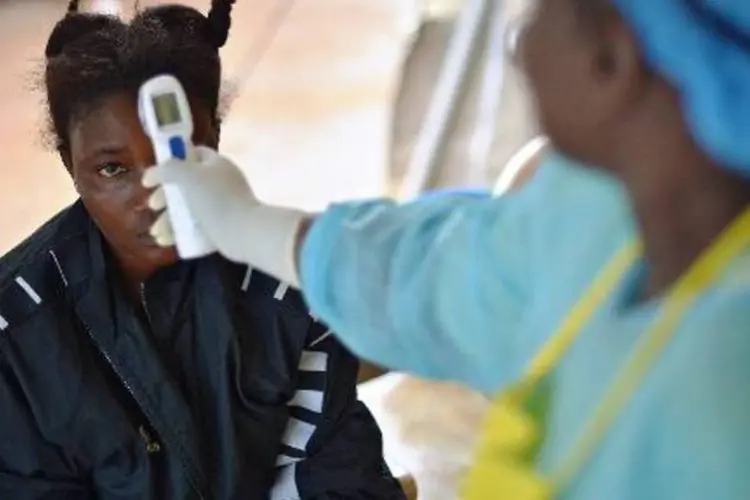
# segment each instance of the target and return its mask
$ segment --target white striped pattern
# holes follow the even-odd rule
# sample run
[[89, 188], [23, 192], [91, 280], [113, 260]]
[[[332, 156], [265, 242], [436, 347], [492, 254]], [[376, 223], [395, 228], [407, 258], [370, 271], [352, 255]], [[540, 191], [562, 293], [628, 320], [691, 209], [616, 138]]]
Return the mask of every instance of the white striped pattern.
[[277, 456], [276, 465], [277, 467], [281, 467], [295, 463], [302, 460], [301, 458], [295, 457], [290, 456], [283, 453]]
[[312, 342], [310, 343], [309, 347], [314, 347], [333, 334], [333, 333], [330, 329], [323, 334]]
[[[291, 456], [282, 452], [276, 458], [277, 474], [275, 483], [270, 493], [270, 500], [299, 500], [300, 496], [296, 478], [296, 464], [304, 459], [304, 454], [316, 430], [316, 425], [304, 421], [299, 418], [290, 417], [288, 421], [281, 441], [285, 447], [297, 450], [294, 454], [303, 456]], [[302, 351], [298, 367], [299, 372], [327, 373], [329, 355], [325, 352], [308, 350], [318, 344], [331, 335], [332, 331], [327, 331], [307, 345], [308, 349]], [[325, 398], [325, 392], [320, 390], [304, 389], [298, 389], [287, 404], [288, 407], [303, 409], [312, 413], [321, 414], [323, 410]], [[283, 301], [290, 286], [289, 284], [280, 282], [273, 295], [276, 300]], [[243, 290], [247, 289], [250, 279], [250, 268], [243, 282]], [[303, 414], [298, 416], [305, 418]]]
[[274, 294], [274, 298], [279, 301], [283, 300], [288, 290], [290, 285], [286, 283], [282, 282], [280, 282]]
[[280, 469], [275, 483], [270, 492], [270, 500], [299, 500], [300, 496], [296, 482], [296, 464], [291, 464]]
[[243, 292], [247, 292], [250, 282], [253, 271], [253, 267], [247, 266], [247, 270], [242, 282], [241, 289]]
[[327, 370], [328, 354], [324, 352], [310, 351], [305, 350], [302, 353], [298, 369], [301, 371], [324, 372]]
[[65, 286], [66, 287], [70, 286], [69, 285], [68, 281], [64, 273], [58, 258], [53, 250], [49, 250], [49, 253], [52, 259]]
[[316, 429], [316, 426], [295, 418], [290, 418], [288, 422], [282, 439], [282, 443], [288, 446], [302, 451], [306, 450], [307, 445], [312, 437]]
[[41, 297], [36, 292], [28, 283], [23, 277], [19, 276], [15, 279], [16, 282], [27, 294], [36, 304], [40, 304], [42, 301]]
[[293, 406], [302, 408], [317, 413], [321, 413], [323, 408], [324, 392], [313, 390], [298, 390], [287, 406]]

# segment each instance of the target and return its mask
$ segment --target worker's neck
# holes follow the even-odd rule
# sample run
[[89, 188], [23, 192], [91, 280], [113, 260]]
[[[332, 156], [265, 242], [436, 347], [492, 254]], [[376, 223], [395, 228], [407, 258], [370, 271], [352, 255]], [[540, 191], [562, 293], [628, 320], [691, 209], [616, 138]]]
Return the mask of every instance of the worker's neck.
[[668, 159], [661, 155], [652, 161], [642, 160], [636, 169], [629, 169], [624, 178], [643, 238], [645, 258], [650, 272], [640, 292], [644, 298], [657, 296], [665, 292], [711, 244], [717, 237], [750, 203], [750, 183], [704, 160], [690, 157]]

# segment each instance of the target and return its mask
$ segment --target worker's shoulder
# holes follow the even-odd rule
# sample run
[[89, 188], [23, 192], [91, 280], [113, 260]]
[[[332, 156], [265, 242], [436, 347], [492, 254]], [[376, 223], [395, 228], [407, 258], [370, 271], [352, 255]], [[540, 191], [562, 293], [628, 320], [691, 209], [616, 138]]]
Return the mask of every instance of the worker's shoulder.
[[[85, 240], [88, 219], [82, 207], [77, 203], [58, 213], [23, 241], [0, 258], [0, 333], [5, 334], [27, 322], [29, 318], [57, 300], [61, 295], [60, 291], [66, 284], [66, 279], [60, 267], [60, 260], [66, 253], [75, 252], [74, 242]], [[5, 335], [0, 335], [1, 340]]]
[[710, 381], [725, 378], [736, 380], [750, 380], [750, 363], [746, 362], [750, 354], [750, 256], [750, 252], [746, 252], [733, 261], [719, 279], [696, 297], [680, 326], [680, 334], [675, 336], [672, 341], [675, 354], [670, 358], [685, 369], [681, 378], [683, 382], [690, 377], [704, 385], [708, 385]]

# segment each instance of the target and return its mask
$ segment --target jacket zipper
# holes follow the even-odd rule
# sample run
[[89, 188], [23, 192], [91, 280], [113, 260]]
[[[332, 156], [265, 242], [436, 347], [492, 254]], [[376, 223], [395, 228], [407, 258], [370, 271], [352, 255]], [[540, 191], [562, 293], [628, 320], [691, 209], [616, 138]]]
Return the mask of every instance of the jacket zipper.
[[[95, 337], [91, 328], [85, 321], [81, 321], [87, 334], [99, 352], [113, 371], [113, 372], [126, 389], [135, 402], [140, 406], [139, 400], [136, 396], [132, 387], [119, 370], [109, 354]], [[189, 473], [187, 476], [191, 487], [198, 496], [198, 500], [206, 500], [203, 494], [197, 486]], [[144, 410], [143, 414], [150, 428], [154, 429], [156, 428], [146, 412]], [[145, 298], [145, 296], [142, 289], [142, 298]]]
[[149, 454], [153, 454], [157, 453], [161, 451], [161, 446], [158, 440], [154, 439], [151, 433], [145, 426], [141, 425], [138, 429], [140, 435], [146, 445], [146, 449]]

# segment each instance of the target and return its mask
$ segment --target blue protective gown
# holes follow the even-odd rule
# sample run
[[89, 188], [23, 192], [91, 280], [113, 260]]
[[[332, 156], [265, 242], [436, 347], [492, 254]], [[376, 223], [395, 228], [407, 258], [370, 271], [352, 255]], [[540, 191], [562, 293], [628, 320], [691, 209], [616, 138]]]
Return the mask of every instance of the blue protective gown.
[[[608, 178], [554, 155], [547, 158], [529, 184], [517, 192], [500, 197], [454, 194], [436, 196], [401, 206], [382, 200], [336, 205], [321, 216], [311, 228], [301, 256], [301, 279], [308, 304], [357, 353], [385, 366], [428, 377], [458, 380], [491, 396], [515, 379], [611, 255], [633, 235], [631, 218], [620, 186]], [[594, 457], [576, 477], [562, 498], [578, 500], [750, 499], [750, 311], [750, 256], [742, 256], [716, 287], [708, 290], [689, 312], [655, 366], [607, 434]], [[628, 271], [553, 373], [553, 390], [547, 435], [537, 465], [543, 472], [564, 453], [659, 305], [658, 300], [635, 306], [630, 299], [643, 271], [638, 264]]]

